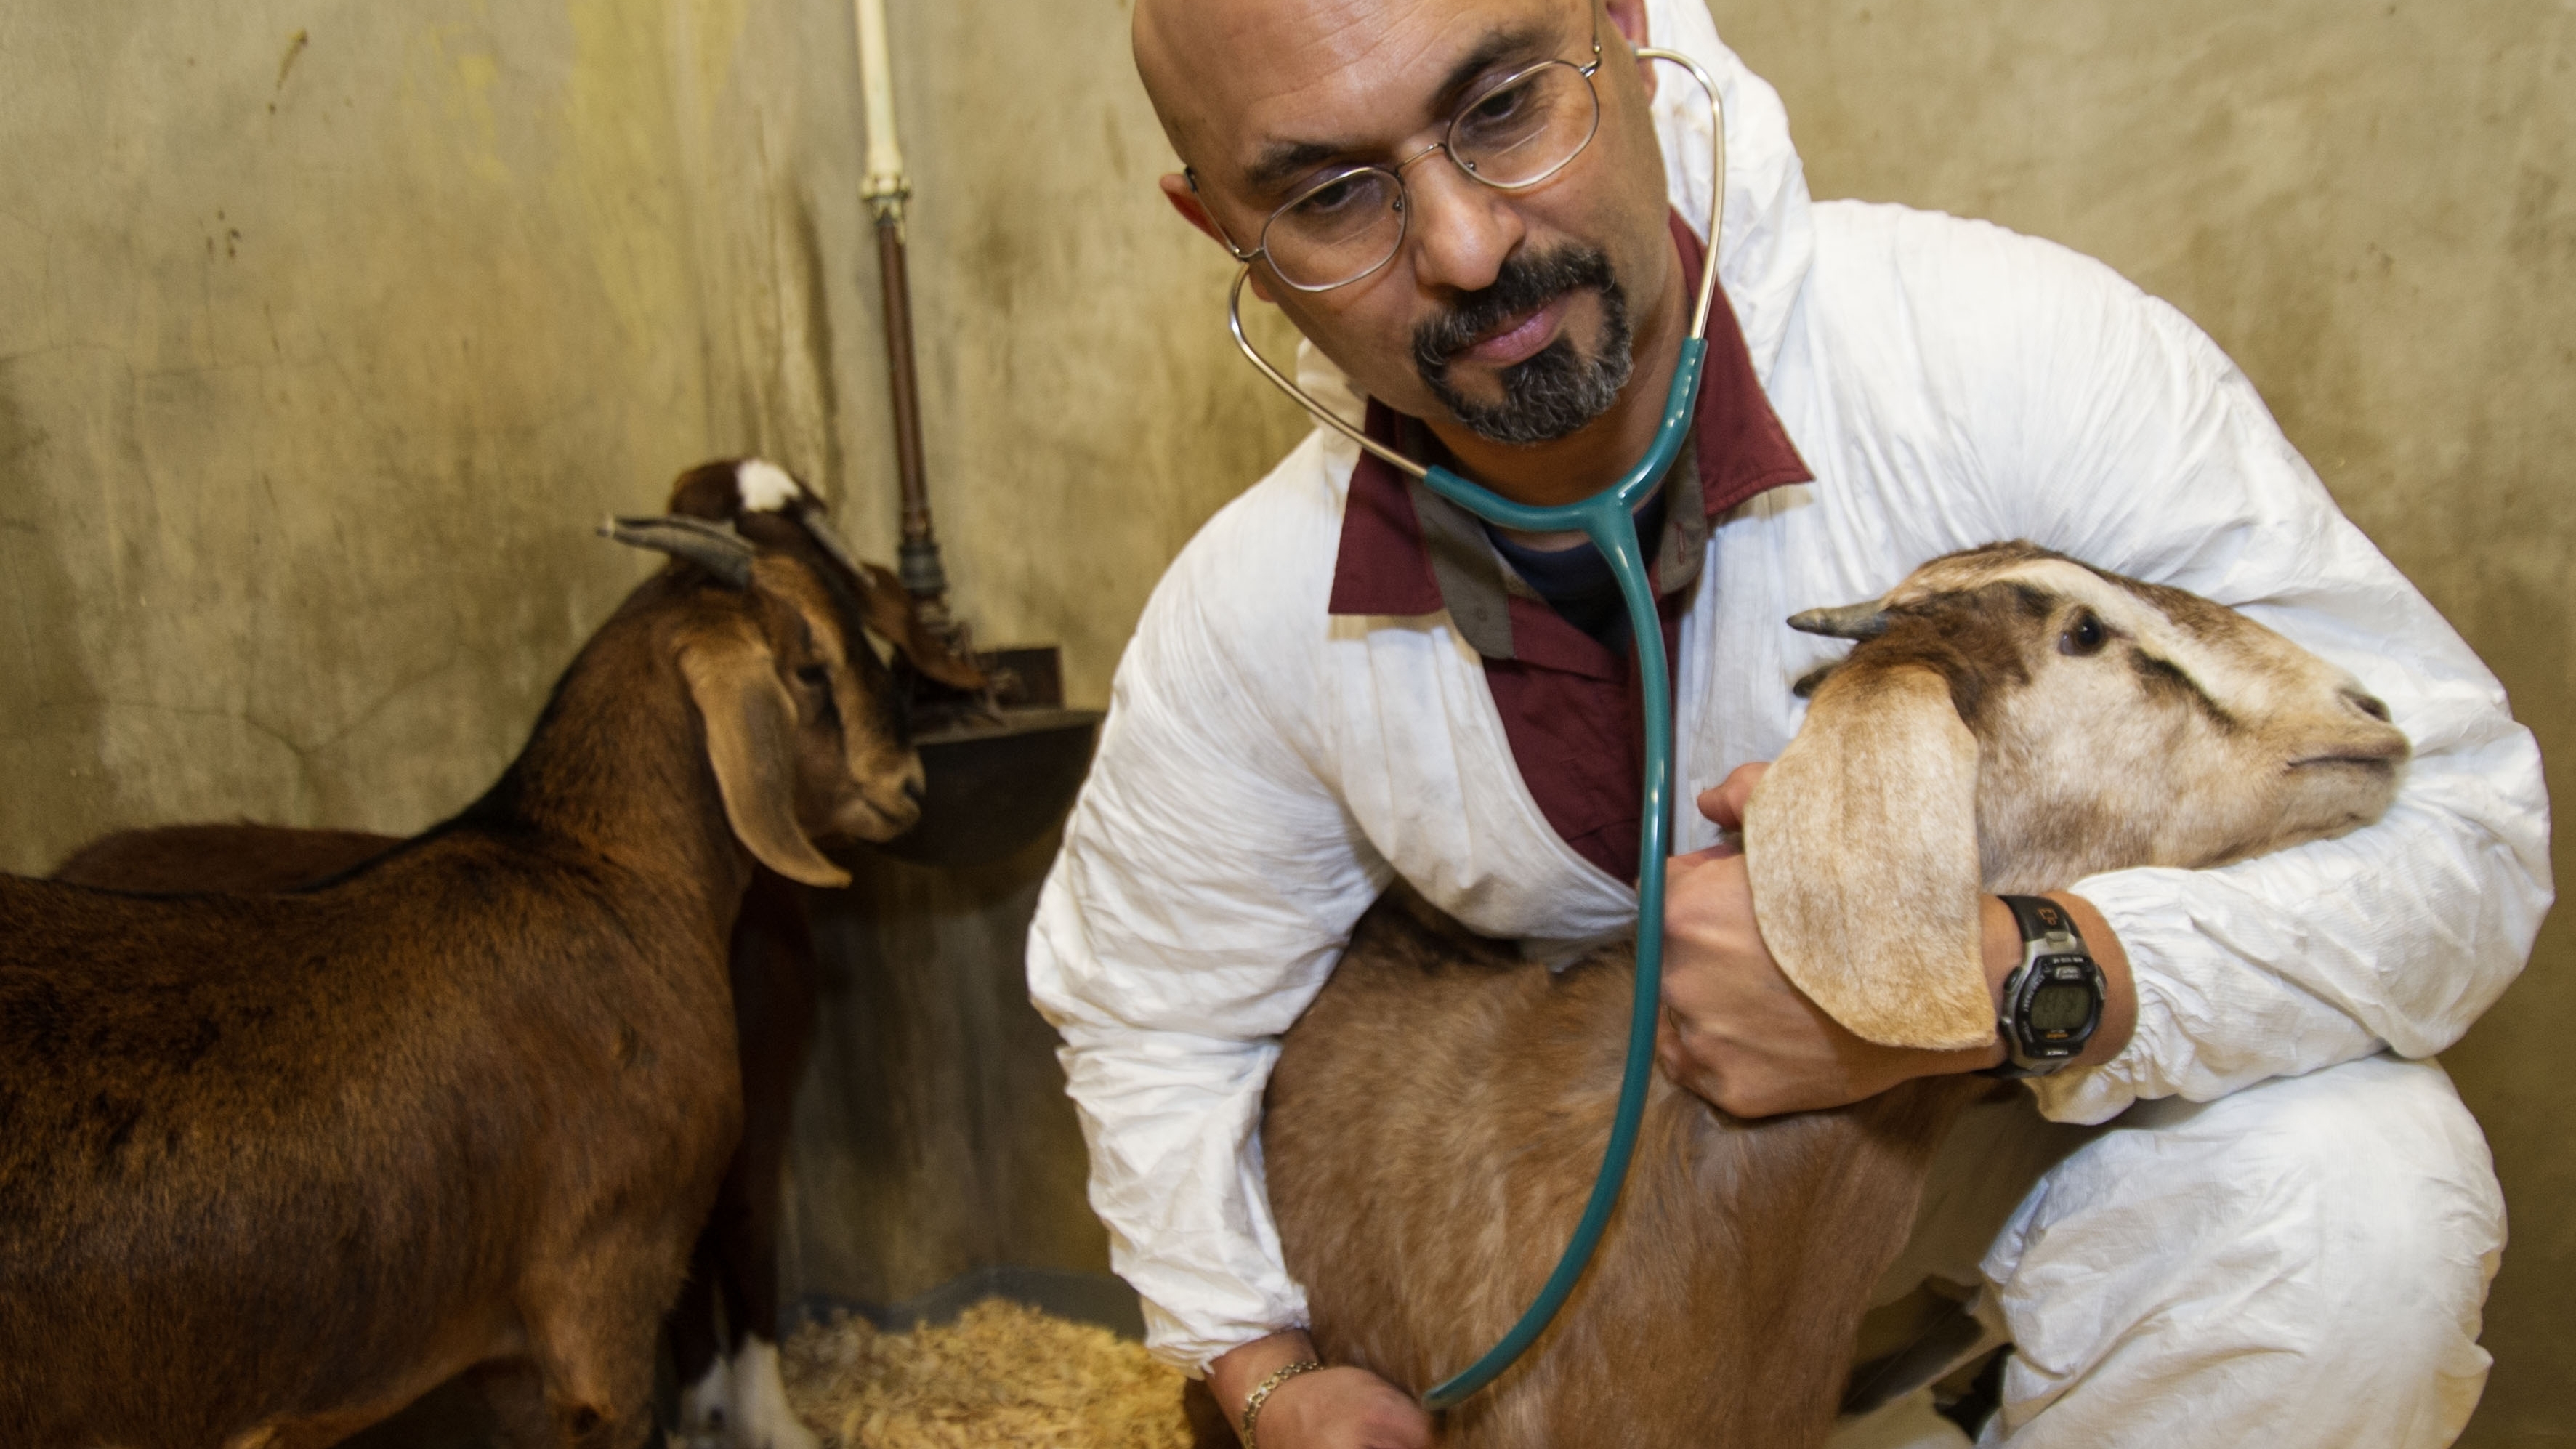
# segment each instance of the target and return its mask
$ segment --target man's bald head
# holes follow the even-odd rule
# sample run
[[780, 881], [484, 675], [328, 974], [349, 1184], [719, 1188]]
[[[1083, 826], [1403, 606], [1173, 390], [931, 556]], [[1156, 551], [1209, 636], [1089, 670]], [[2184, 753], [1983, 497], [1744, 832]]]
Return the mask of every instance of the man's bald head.
[[[1680, 307], [1648, 81], [1628, 43], [1645, 41], [1644, 0], [1136, 0], [1132, 37], [1140, 76], [1187, 174], [1164, 177], [1163, 190], [1185, 217], [1253, 263], [1252, 284], [1368, 394], [1443, 430], [1455, 449], [1474, 437], [1517, 446], [1571, 437], [1621, 403], [1636, 341], [1666, 349]], [[1438, 156], [1454, 122], [1507, 83], [1552, 63], [1580, 69], [1597, 108], [1589, 136], [1560, 168], [1524, 185], [1493, 185], [1458, 156]], [[1395, 250], [1374, 270], [1322, 291], [1300, 291], [1256, 254], [1273, 213], [1364, 166], [1395, 172], [1401, 187]], [[1646, 306], [1631, 338], [1629, 306]]]
[[1586, 0], [1257, 0], [1136, 0], [1132, 39], [1139, 74], [1176, 151], [1202, 173], [1230, 159], [1205, 154], [1247, 123], [1279, 125], [1292, 117], [1360, 116], [1388, 73], [1450, 66], [1490, 33], [1581, 29], [1591, 9]]
[[1266, 6], [1253, 0], [1139, 0], [1133, 11], [1132, 43], [1138, 74], [1175, 150], [1189, 159], [1195, 141], [1204, 136], [1206, 111], [1223, 89], [1230, 57], [1258, 53], [1267, 37], [1263, 35]]
[[1202, 139], [1211, 117], [1240, 86], [1246, 73], [1279, 64], [1294, 64], [1300, 55], [1329, 45], [1330, 37], [1369, 35], [1391, 7], [1382, 0], [1181, 0], [1136, 0], [1131, 38], [1139, 74], [1175, 149], [1192, 160], [1192, 142]]

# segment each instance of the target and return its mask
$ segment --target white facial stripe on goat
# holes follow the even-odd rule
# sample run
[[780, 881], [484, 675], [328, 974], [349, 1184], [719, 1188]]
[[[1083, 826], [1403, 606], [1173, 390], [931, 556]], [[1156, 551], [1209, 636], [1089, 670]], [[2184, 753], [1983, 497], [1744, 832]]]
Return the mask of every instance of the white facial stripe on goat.
[[805, 497], [805, 492], [791, 475], [775, 464], [758, 458], [741, 461], [736, 470], [737, 489], [741, 508], [748, 512], [777, 512]]
[[2110, 628], [2129, 637], [2144, 652], [2171, 665], [2219, 709], [2234, 717], [2267, 715], [2289, 693], [2312, 689], [2328, 675], [2341, 673], [2241, 614], [2213, 609], [2200, 616], [2204, 625], [2223, 621], [2222, 628], [2197, 628], [2174, 618], [2148, 598], [2077, 563], [2059, 558], [2021, 561], [1986, 575], [1985, 583], [2020, 583], [2092, 609]]

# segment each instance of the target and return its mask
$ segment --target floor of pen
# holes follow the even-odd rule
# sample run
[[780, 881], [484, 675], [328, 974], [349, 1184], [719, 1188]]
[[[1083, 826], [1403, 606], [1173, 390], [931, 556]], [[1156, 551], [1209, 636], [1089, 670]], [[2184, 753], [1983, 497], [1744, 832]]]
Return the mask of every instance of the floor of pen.
[[[796, 1330], [783, 1350], [782, 1363], [790, 1404], [831, 1449], [963, 1449], [1022, 1444], [1037, 1449], [1188, 1449], [1193, 1440], [1179, 1400], [1184, 1376], [1153, 1358], [1133, 1339], [996, 1296], [974, 1304], [949, 1322], [889, 1333], [850, 1312]], [[1837, 1427], [1828, 1449], [1966, 1449], [1972, 1439], [1937, 1413], [1928, 1388]]]
[[782, 1356], [790, 1404], [835, 1449], [945, 1449], [1010, 1444], [1046, 1449], [1186, 1449], [1192, 1440], [1179, 1401], [1184, 1376], [1106, 1328], [1064, 1319], [996, 1297], [972, 1306], [950, 1323], [891, 1334], [852, 1314], [792, 1334]]

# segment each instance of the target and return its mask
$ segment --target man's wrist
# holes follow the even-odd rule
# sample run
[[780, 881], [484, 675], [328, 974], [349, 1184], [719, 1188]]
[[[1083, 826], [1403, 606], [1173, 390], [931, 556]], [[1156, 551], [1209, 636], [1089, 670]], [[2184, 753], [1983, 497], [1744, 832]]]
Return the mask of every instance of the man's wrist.
[[[2016, 918], [1998, 895], [1985, 895], [1980, 898], [1981, 961], [1992, 1006], [1989, 1018], [2000, 1019], [2007, 980], [2023, 959], [2023, 943]], [[2010, 1055], [1999, 1031], [1992, 1045], [1978, 1050], [1978, 1058], [1968, 1070], [1983, 1070], [2004, 1064]]]
[[[2085, 1050], [2067, 1065], [2086, 1068], [2108, 1062], [2126, 1047], [2138, 1021], [2135, 988], [2125, 950], [2101, 913], [2084, 897], [2061, 891], [2044, 896], [2065, 908], [2103, 976], [2104, 996], [2101, 1020]], [[1982, 962], [1996, 1015], [2001, 1018], [2006, 981], [2023, 960], [2024, 944], [2014, 913], [1998, 896], [1988, 895], [1981, 898]], [[2009, 1056], [1999, 1035], [1994, 1045], [1978, 1053], [1985, 1059], [1961, 1069], [1969, 1070], [2001, 1064]]]
[[[1240, 1426], [1246, 1402], [1253, 1390], [1273, 1373], [1289, 1364], [1316, 1357], [1311, 1339], [1303, 1329], [1289, 1329], [1232, 1348], [1208, 1364], [1206, 1376], [1209, 1389], [1231, 1425]], [[1274, 1389], [1274, 1396], [1285, 1389]]]

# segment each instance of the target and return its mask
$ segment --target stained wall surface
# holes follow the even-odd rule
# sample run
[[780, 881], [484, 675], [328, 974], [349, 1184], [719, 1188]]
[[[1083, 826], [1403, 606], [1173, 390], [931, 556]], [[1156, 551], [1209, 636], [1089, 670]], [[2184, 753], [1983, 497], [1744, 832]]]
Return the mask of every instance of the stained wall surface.
[[829, 455], [822, 385], [835, 360], [807, 333], [820, 269], [797, 249], [844, 201], [795, 178], [847, 149], [851, 106], [819, 76], [795, 86], [797, 48], [776, 37], [755, 53], [746, 7], [601, 1], [501, 7], [458, 4], [18, 6], [0, 12], [0, 672], [0, 865], [33, 870], [107, 826], [234, 815], [412, 831], [463, 803], [506, 762], [571, 649], [647, 564], [585, 535], [602, 514], [650, 509], [676, 469], [706, 454], [793, 435], [799, 456]]
[[[152, 1], [0, 6], [0, 864], [38, 870], [103, 828], [228, 815], [412, 831], [462, 804], [506, 762], [570, 650], [647, 565], [587, 535], [603, 513], [653, 508], [677, 470], [711, 454], [772, 453], [836, 498], [863, 553], [890, 559], [894, 509], [873, 238], [859, 194], [861, 125], [847, 0], [575, 0], [494, 6], [486, 0], [265, 0], [219, 9]], [[1248, 387], [1218, 322], [1226, 265], [1173, 219], [1151, 185], [1162, 143], [1126, 60], [1124, 12], [1099, 4], [895, 6], [902, 114], [918, 178], [914, 238], [932, 484], [960, 605], [986, 641], [1063, 640], [1074, 698], [1098, 704], [1126, 632], [1169, 554], [1296, 432], [1284, 406]]]
[[[410, 832], [462, 805], [508, 760], [562, 663], [646, 564], [586, 535], [599, 514], [652, 508], [673, 472], [702, 457], [763, 450], [817, 481], [869, 556], [890, 558], [894, 506], [848, 7], [840, 0], [252, 1], [0, 6], [0, 868], [34, 870], [112, 826], [232, 816]], [[2563, 780], [2569, 740], [2568, 467], [2576, 435], [2576, 13], [2568, 0], [2116, 4], [2116, 0], [1715, 0], [1721, 30], [1783, 90], [1816, 190], [1982, 215], [2098, 254], [2205, 325], [2242, 363], [2348, 509], [2498, 667]], [[1096, 704], [1153, 578], [1193, 529], [1301, 431], [1222, 338], [1223, 259], [1171, 217], [1151, 185], [1169, 157], [1129, 68], [1118, 0], [894, 0], [931, 483], [960, 607], [988, 641], [1060, 640], [1075, 701]], [[945, 885], [894, 875], [859, 904], [913, 922], [878, 939], [955, 949], [980, 975], [947, 988], [845, 977], [823, 1050], [849, 1084], [900, 1065], [873, 1013], [920, 1009], [1012, 1043], [989, 1075], [943, 1087], [939, 1111], [988, 1131], [994, 1162], [869, 1134], [864, 1091], [809, 1101], [807, 1129], [845, 1148], [803, 1157], [799, 1251], [812, 1286], [898, 1296], [994, 1252], [1089, 1266], [1100, 1251], [1066, 1180], [1062, 1116], [1016, 1132], [1046, 1096], [994, 924], [1025, 914], [1027, 866]], [[2448, 1061], [2490, 1129], [2517, 1221], [2487, 1335], [2499, 1367], [2472, 1444], [2548, 1444], [2576, 1436], [2560, 1387], [2576, 1355], [2576, 1158], [2561, 1127], [2563, 1039], [2576, 1024], [2567, 928], [2553, 922], [2531, 973]], [[888, 1238], [867, 1228], [965, 1183], [988, 1195], [984, 1216]], [[875, 1161], [907, 1175], [872, 1199], [847, 1176]]]
[[[2241, 364], [2345, 509], [2480, 650], [2540, 739], [2556, 799], [2576, 801], [2576, 674], [2569, 633], [2576, 617], [2576, 206], [2576, 6], [2560, 0], [2122, 4], [2115, 0], [1712, 0], [1722, 35], [1782, 92], [1815, 194], [1909, 203], [1993, 220], [2097, 255], [2194, 318]], [[2563, 909], [2549, 923], [2527, 974], [2445, 1060], [2489, 1132], [2512, 1215], [2512, 1243], [2489, 1305], [2485, 1341], [2497, 1360], [2487, 1399], [2463, 1442], [2474, 1447], [2576, 1443], [2576, 1139], [2566, 1128], [2572, 1091], [2561, 1045], [2576, 1024], [2576, 929]]]

